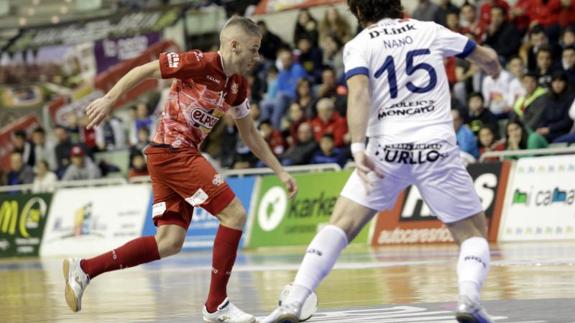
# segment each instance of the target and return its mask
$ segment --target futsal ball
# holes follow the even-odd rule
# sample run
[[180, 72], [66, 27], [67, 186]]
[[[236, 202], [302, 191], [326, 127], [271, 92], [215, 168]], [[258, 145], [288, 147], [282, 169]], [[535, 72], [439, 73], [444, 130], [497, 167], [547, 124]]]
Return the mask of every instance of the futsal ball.
[[[299, 319], [301, 323], [302, 322], [307, 320], [311, 318], [313, 314], [317, 311], [318, 301], [316, 293], [312, 291], [312, 292], [305, 301], [302, 306], [302, 307]], [[293, 283], [290, 283], [285, 286], [280, 293], [278, 304], [281, 306], [283, 302], [287, 299], [293, 287]]]

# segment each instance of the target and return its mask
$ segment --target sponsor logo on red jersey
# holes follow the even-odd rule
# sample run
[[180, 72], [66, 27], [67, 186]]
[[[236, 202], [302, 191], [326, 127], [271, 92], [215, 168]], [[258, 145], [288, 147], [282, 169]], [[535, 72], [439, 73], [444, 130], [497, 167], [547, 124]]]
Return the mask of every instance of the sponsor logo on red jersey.
[[215, 117], [212, 115], [201, 109], [193, 109], [191, 112], [191, 116], [193, 121], [202, 126], [209, 129], [212, 129], [216, 124], [219, 120], [219, 118]]
[[167, 56], [168, 66], [171, 68], [176, 68], [179, 66], [180, 60], [179, 56], [177, 53], [171, 52], [166, 55]]

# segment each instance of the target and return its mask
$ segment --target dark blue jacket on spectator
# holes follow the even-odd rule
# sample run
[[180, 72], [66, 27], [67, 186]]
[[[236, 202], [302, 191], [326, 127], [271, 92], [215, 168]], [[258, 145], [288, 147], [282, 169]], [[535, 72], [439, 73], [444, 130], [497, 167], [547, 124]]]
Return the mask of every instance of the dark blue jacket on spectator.
[[311, 160], [311, 164], [319, 164], [336, 163], [342, 167], [344, 167], [346, 160], [346, 155], [344, 150], [340, 148], [334, 148], [329, 156], [324, 154], [324, 152], [320, 149], [316, 151]]
[[569, 110], [575, 98], [575, 94], [571, 93], [568, 90], [558, 95], [551, 92], [545, 95], [542, 99], [544, 108], [542, 115], [536, 128], [549, 127], [549, 133], [545, 137], [548, 142], [552, 142], [559, 137], [569, 132], [573, 124], [573, 120], [569, 116]]

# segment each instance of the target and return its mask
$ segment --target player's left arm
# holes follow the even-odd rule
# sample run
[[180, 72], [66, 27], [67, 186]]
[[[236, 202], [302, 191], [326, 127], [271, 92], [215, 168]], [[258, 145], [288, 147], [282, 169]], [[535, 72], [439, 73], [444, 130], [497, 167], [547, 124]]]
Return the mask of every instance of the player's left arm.
[[235, 120], [236, 125], [239, 131], [239, 134], [244, 143], [248, 146], [255, 156], [264, 162], [267, 166], [271, 168], [288, 189], [289, 197], [292, 198], [296, 195], [298, 188], [295, 179], [286, 172], [265, 141], [255, 126], [253, 121], [249, 115]]

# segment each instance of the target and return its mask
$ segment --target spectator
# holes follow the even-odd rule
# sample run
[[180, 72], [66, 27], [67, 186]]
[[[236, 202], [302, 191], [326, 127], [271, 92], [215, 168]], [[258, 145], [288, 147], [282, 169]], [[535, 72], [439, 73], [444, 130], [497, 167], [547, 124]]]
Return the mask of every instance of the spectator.
[[75, 111], [71, 111], [67, 113], [66, 113], [65, 117], [66, 123], [66, 129], [69, 135], [70, 139], [73, 144], [79, 144], [83, 142], [82, 139], [82, 133], [78, 115], [77, 115]]
[[485, 105], [483, 97], [480, 93], [475, 92], [475, 93], [470, 94], [468, 102], [469, 116], [469, 126], [476, 137], [482, 127], [490, 127], [495, 133], [499, 133], [498, 119], [490, 110], [485, 108]]
[[514, 103], [522, 96], [526, 94], [525, 90], [522, 84], [522, 79], [525, 72], [525, 66], [523, 61], [521, 57], [516, 55], [511, 57], [507, 65], [507, 69], [513, 77], [509, 85], [509, 93], [508, 97], [510, 101], [508, 103], [509, 107], [513, 107]]
[[331, 134], [324, 134], [321, 138], [319, 142], [319, 149], [316, 150], [311, 160], [311, 164], [317, 164], [336, 163], [341, 167], [345, 167], [346, 159], [345, 149], [335, 147], [335, 143], [334, 138]]
[[548, 142], [552, 142], [559, 137], [568, 133], [573, 125], [573, 121], [569, 117], [569, 110], [575, 99], [575, 93], [568, 91], [568, 83], [567, 76], [562, 72], [558, 72], [553, 75], [550, 89], [548, 93], [542, 97], [543, 105], [544, 107], [542, 115], [536, 128], [536, 132], [540, 135], [545, 137]]
[[530, 0], [529, 10], [527, 12], [530, 18], [531, 25], [540, 25], [546, 28], [558, 25], [559, 21], [559, 14], [561, 10], [561, 0]]
[[313, 78], [314, 82], [318, 83], [321, 78], [321, 68], [323, 65], [323, 55], [321, 49], [318, 47], [313, 47], [312, 43], [310, 39], [306, 37], [299, 38], [297, 45], [298, 57], [298, 61], [306, 71], [308, 75]]
[[49, 163], [45, 160], [40, 160], [37, 164], [35, 170], [36, 175], [33, 181], [33, 185], [32, 190], [33, 193], [37, 193], [54, 192], [57, 180], [57, 176], [49, 169]]
[[502, 69], [497, 77], [487, 76], [483, 79], [482, 86], [482, 93], [485, 100], [485, 104], [492, 113], [497, 116], [502, 116], [506, 117], [508, 113], [512, 110], [513, 102], [513, 94], [510, 87], [514, 77], [507, 71]]
[[308, 9], [301, 9], [298, 14], [294, 32], [293, 44], [298, 44], [299, 40], [304, 37], [310, 39], [313, 47], [318, 47], [319, 29], [318, 24], [314, 17], [310, 13]]
[[569, 27], [566, 27], [564, 30], [561, 37], [560, 44], [563, 49], [569, 47], [571, 47], [575, 46], [575, 25]]
[[[279, 130], [273, 128], [269, 120], [262, 120], [259, 125], [258, 128], [262, 136], [274, 154], [279, 156], [279, 155], [283, 154], [286, 147], [284, 140]], [[264, 163], [261, 163], [263, 168]]]
[[275, 61], [277, 58], [277, 53], [280, 48], [286, 47], [286, 46], [280, 37], [270, 31], [269, 30], [264, 20], [256, 22], [259, 27], [262, 37], [260, 51], [261, 55], [267, 60], [271, 61]]
[[493, 48], [503, 60], [505, 62], [513, 55], [517, 53], [521, 45], [521, 36], [515, 26], [507, 20], [507, 13], [505, 8], [501, 6], [493, 6], [491, 9], [491, 18], [487, 28], [487, 35], [485, 40], [485, 44]]
[[419, 0], [419, 3], [413, 12], [411, 16], [415, 19], [425, 21], [431, 21], [435, 22], [439, 24], [441, 23], [441, 11], [439, 6], [429, 0]]
[[32, 167], [24, 163], [23, 156], [21, 152], [15, 151], [10, 154], [10, 168], [9, 172], [5, 174], [5, 179], [4, 181], [6, 185], [12, 185], [31, 184], [34, 179], [34, 173]]
[[512, 22], [518, 29], [522, 36], [528, 30], [530, 23], [530, 18], [528, 14], [530, 5], [532, 0], [517, 0], [513, 6], [510, 11]]
[[307, 118], [312, 118], [315, 114], [314, 108], [313, 108], [316, 101], [316, 98], [312, 90], [311, 84], [310, 80], [306, 79], [301, 79], [297, 84], [297, 91], [296, 98], [295, 102], [302, 108], [303, 112]]
[[150, 144], [150, 132], [148, 128], [146, 127], [141, 127], [138, 132], [138, 140], [135, 144], [130, 147], [131, 154], [143, 153], [144, 150], [147, 145]]
[[278, 92], [278, 75], [279, 71], [278, 71], [277, 67], [272, 65], [268, 70], [267, 74], [266, 75], [266, 91], [264, 97], [267, 100], [274, 100], [277, 98]]
[[562, 58], [562, 66], [567, 76], [570, 89], [573, 90], [575, 87], [575, 46], [572, 45], [563, 49]]
[[145, 127], [149, 129], [154, 129], [155, 125], [155, 119], [150, 113], [148, 106], [144, 103], [139, 103], [134, 107], [132, 108], [133, 114], [133, 121], [130, 128], [129, 133], [130, 144], [132, 145], [137, 142], [137, 135], [138, 131], [141, 127]]
[[446, 12], [445, 17], [445, 24], [447, 28], [455, 32], [460, 33], [464, 33], [466, 30], [461, 27], [460, 24], [460, 14], [459, 10], [452, 10], [454, 11], [450, 11]]
[[[575, 126], [574, 126], [569, 133], [558, 138], [553, 142], [555, 143], [568, 143], [570, 144], [575, 143]], [[569, 110], [569, 116], [573, 123], [574, 120], [575, 122], [575, 100], [571, 105], [570, 109]]]
[[462, 34], [469, 33], [473, 35], [475, 39], [483, 39], [483, 35], [485, 31], [485, 26], [481, 24], [478, 18], [477, 8], [472, 4], [465, 2], [461, 8], [461, 13], [462, 21], [461, 19]]
[[72, 144], [66, 128], [60, 125], [56, 125], [54, 129], [54, 133], [57, 141], [55, 148], [55, 154], [57, 167], [56, 172], [59, 177], [63, 176], [65, 169], [69, 166], [70, 162], [69, 156], [73, 145]]
[[451, 0], [440, 0], [439, 3], [439, 10], [440, 24], [444, 26], [448, 27], [448, 22], [449, 16], [454, 14], [457, 18], [457, 25], [459, 25], [459, 14], [460, 10], [458, 7], [451, 3]]
[[300, 124], [297, 134], [297, 142], [292, 146], [288, 149], [281, 159], [283, 165], [300, 165], [309, 164], [310, 160], [317, 148], [317, 144], [313, 136], [312, 129], [309, 123], [304, 122]]
[[128, 179], [135, 178], [133, 177], [147, 176], [149, 175], [145, 159], [143, 154], [142, 153], [138, 153], [131, 156], [130, 161], [130, 167], [128, 173]]
[[14, 138], [13, 142], [14, 146], [13, 150], [20, 153], [22, 156], [23, 162], [27, 165], [32, 167], [35, 163], [35, 158], [33, 146], [30, 142], [27, 137], [27, 133], [23, 130], [19, 130], [14, 133]]
[[288, 50], [282, 49], [278, 55], [278, 59], [281, 61], [283, 69], [280, 72], [277, 79], [278, 89], [277, 97], [271, 100], [265, 100], [261, 102], [261, 120], [270, 119], [274, 127], [278, 129], [281, 125], [281, 119], [287, 109], [296, 96], [296, 85], [299, 80], [307, 76], [305, 69], [298, 63], [293, 61], [292, 53]]
[[71, 164], [66, 170], [62, 179], [63, 181], [84, 180], [100, 178], [101, 174], [100, 170], [89, 157], [85, 156], [85, 153], [82, 147], [78, 145], [71, 147], [70, 156]]
[[236, 149], [238, 142], [238, 136], [237, 129], [235, 126], [234, 120], [230, 113], [226, 113], [223, 118], [224, 130], [223, 130], [221, 142], [222, 142], [222, 146], [220, 158], [221, 166], [225, 168], [229, 168], [233, 166], [233, 165], [236, 160]]
[[453, 124], [456, 135], [457, 143], [459, 147], [460, 151], [473, 157], [475, 160], [479, 158], [479, 150], [477, 144], [477, 139], [471, 130], [467, 125], [463, 123], [463, 119], [460, 111], [456, 109], [452, 109], [451, 113], [453, 120]]
[[312, 120], [311, 124], [316, 141], [319, 141], [324, 134], [331, 134], [334, 138], [335, 144], [337, 147], [341, 147], [345, 144], [344, 139], [348, 131], [346, 119], [342, 117], [335, 110], [335, 105], [333, 100], [328, 98], [321, 98], [316, 105], [317, 109], [317, 117]]
[[36, 160], [39, 161], [45, 160], [48, 164], [48, 169], [56, 169], [56, 163], [54, 151], [54, 147], [47, 143], [45, 130], [41, 127], [38, 127], [33, 130], [32, 135], [32, 140], [34, 155]]
[[541, 47], [548, 47], [552, 53], [552, 57], [554, 60], [559, 58], [558, 47], [557, 45], [551, 45], [547, 36], [544, 29], [541, 26], [537, 25], [530, 29], [529, 36], [529, 43], [527, 47], [526, 59], [527, 63], [527, 70], [531, 72], [535, 72], [537, 68], [537, 62], [536, 55]]
[[[122, 121], [118, 118], [113, 116], [108, 116], [102, 123], [101, 125], [95, 128], [96, 140], [97, 147], [101, 151], [113, 150], [117, 150], [122, 149], [126, 147], [126, 140], [124, 134], [123, 125]], [[138, 130], [137, 134], [139, 134], [139, 130], [145, 126], [139, 126], [141, 127], [136, 127]]]
[[538, 79], [536, 74], [528, 73], [523, 76], [522, 81], [526, 94], [518, 99], [515, 103], [514, 108], [514, 112], [521, 120], [530, 131], [537, 125], [543, 112], [542, 98], [548, 90], [538, 85]]
[[308, 121], [301, 107], [298, 103], [294, 103], [290, 106], [288, 115], [286, 119], [288, 133], [286, 141], [290, 147], [297, 143], [297, 133], [299, 126], [303, 123]]
[[[535, 149], [546, 148], [548, 144], [545, 138], [535, 132], [533, 132], [526, 128], [522, 122], [519, 119], [515, 118], [508, 122], [505, 129], [506, 141], [506, 150], [516, 150]], [[510, 159], [516, 159], [515, 157]]]
[[341, 43], [345, 43], [352, 38], [352, 30], [350, 25], [346, 18], [340, 14], [340, 12], [334, 6], [330, 6], [325, 12], [323, 19], [321, 22], [319, 31], [320, 39], [320, 45], [323, 49], [325, 40], [328, 37], [335, 37], [336, 40]]
[[571, 0], [560, 0], [561, 2], [561, 8], [559, 14], [558, 22], [561, 27], [566, 28], [575, 26], [575, 1]]
[[334, 35], [326, 35], [323, 42], [322, 47], [321, 47], [324, 55], [323, 58], [324, 63], [334, 69], [336, 73], [336, 77], [342, 76], [344, 72], [343, 55], [343, 43], [338, 40]]
[[537, 66], [536, 71], [539, 77], [538, 81], [541, 86], [548, 88], [550, 84], [552, 75], [555, 69], [553, 68], [552, 51], [547, 47], [541, 47], [538, 51], [536, 55]]
[[[342, 86], [338, 86], [336, 73], [334, 69], [330, 67], [325, 67], [322, 72], [322, 83], [316, 87], [315, 91], [319, 98], [328, 98], [335, 99], [335, 108], [338, 113], [342, 116], [346, 116], [347, 102], [347, 97], [341, 90]], [[315, 110], [314, 112], [314, 118], [315, 116]]]
[[[505, 145], [504, 140], [497, 140], [497, 136], [493, 129], [487, 126], [485, 126], [480, 129], [478, 134], [479, 148], [480, 156], [487, 152], [500, 151], [505, 151]], [[489, 157], [484, 159], [484, 161], [497, 161], [500, 159], [496, 157]]]
[[480, 8], [480, 24], [484, 26], [489, 26], [491, 22], [491, 16], [492, 8], [496, 6], [502, 7], [503, 8], [505, 12], [509, 12], [510, 7], [506, 0], [484, 0]]

